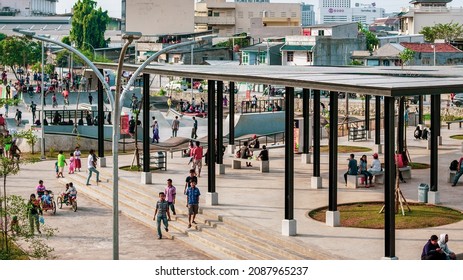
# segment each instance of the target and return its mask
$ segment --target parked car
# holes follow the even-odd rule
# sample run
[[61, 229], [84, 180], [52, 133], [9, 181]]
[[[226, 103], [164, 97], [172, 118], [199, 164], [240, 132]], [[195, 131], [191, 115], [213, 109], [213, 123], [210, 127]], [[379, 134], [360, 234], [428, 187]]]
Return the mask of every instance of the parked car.
[[407, 99], [410, 103], [414, 104], [418, 104], [419, 100], [419, 96], [417, 95], [413, 96], [411, 96], [407, 97]]
[[458, 107], [463, 105], [463, 93], [456, 93], [453, 100], [453, 104]]
[[165, 85], [164, 84], [164, 89], [167, 90], [175, 90], [179, 91], [181, 90], [186, 91], [187, 89], [187, 85], [181, 81], [170, 81], [170, 82]]

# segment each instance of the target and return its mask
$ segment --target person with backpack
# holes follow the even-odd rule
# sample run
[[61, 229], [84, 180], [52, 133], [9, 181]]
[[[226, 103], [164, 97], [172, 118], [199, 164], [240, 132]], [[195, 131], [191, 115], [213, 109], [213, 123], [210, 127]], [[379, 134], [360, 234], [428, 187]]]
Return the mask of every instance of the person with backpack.
[[463, 174], [462, 161], [463, 163], [463, 157], [461, 157], [458, 162], [457, 169], [457, 173], [455, 175], [453, 182], [451, 186], [456, 186], [457, 183], [460, 178]]

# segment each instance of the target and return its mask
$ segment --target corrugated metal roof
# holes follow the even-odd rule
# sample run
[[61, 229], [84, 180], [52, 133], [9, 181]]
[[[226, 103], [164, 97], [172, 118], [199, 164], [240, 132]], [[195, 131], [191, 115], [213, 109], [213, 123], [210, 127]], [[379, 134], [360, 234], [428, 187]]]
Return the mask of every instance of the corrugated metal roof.
[[[415, 67], [407, 66], [402, 69], [398, 67], [357, 67], [271, 66], [264, 65], [256, 66], [233, 65], [219, 66], [191, 65], [179, 65], [160, 64], [148, 66], [144, 69], [144, 73], [183, 77], [224, 81], [247, 82], [266, 84], [278, 84], [284, 86], [298, 87], [339, 92], [351, 92], [381, 96], [395, 96], [441, 94], [452, 92], [463, 92], [463, 66]], [[96, 63], [97, 67], [108, 69], [117, 69], [117, 64]], [[131, 72], [135, 71], [140, 65], [124, 65], [124, 69]]]

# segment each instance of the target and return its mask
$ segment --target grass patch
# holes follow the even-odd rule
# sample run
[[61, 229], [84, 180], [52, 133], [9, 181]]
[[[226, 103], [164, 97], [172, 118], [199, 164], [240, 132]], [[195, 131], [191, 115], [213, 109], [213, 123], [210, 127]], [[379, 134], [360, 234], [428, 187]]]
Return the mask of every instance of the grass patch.
[[[135, 172], [140, 172], [144, 169], [143, 168], [141, 165], [140, 167], [134, 166], [124, 166], [119, 168], [122, 169], [120, 170]], [[150, 171], [155, 171], [159, 169], [160, 168], [154, 167], [150, 167]]]
[[[371, 149], [366, 147], [350, 146], [343, 145], [339, 145], [338, 148], [338, 153], [355, 153], [366, 152], [370, 152], [373, 150]], [[325, 145], [321, 145], [323, 146], [320, 146], [320, 152], [326, 153], [329, 152], [329, 146]]]
[[[24, 252], [14, 243], [9, 240], [9, 248], [10, 252], [9, 256], [5, 256], [1, 250], [0, 253], [0, 260], [8, 259], [11, 260], [29, 260], [29, 259], [28, 255]], [[4, 243], [3, 234], [0, 234], [0, 244], [2, 244]]]
[[430, 168], [430, 165], [425, 163], [411, 162], [409, 164], [410, 167], [411, 165], [412, 169], [426, 169]]
[[463, 140], [463, 135], [459, 134], [461, 135], [453, 135], [449, 137], [452, 139], [459, 140]]
[[[463, 214], [459, 211], [450, 208], [425, 204], [409, 203], [411, 210], [409, 213], [404, 205], [405, 217], [399, 212], [395, 217], [395, 221], [396, 229], [412, 229], [434, 227], [455, 223], [463, 220]], [[384, 203], [380, 202], [363, 202], [357, 203], [338, 205], [338, 209], [341, 213], [341, 226], [346, 227], [380, 229], [384, 229], [384, 213], [379, 212]], [[325, 215], [327, 207], [312, 210], [308, 215], [312, 218], [321, 222], [325, 222]]]

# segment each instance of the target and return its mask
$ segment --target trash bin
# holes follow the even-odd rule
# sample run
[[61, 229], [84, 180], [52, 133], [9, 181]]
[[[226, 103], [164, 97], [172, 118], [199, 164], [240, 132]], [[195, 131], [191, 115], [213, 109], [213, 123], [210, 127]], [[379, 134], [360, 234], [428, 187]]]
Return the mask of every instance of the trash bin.
[[428, 201], [428, 197], [429, 185], [427, 184], [421, 183], [418, 187], [418, 201], [421, 202], [427, 203]]

